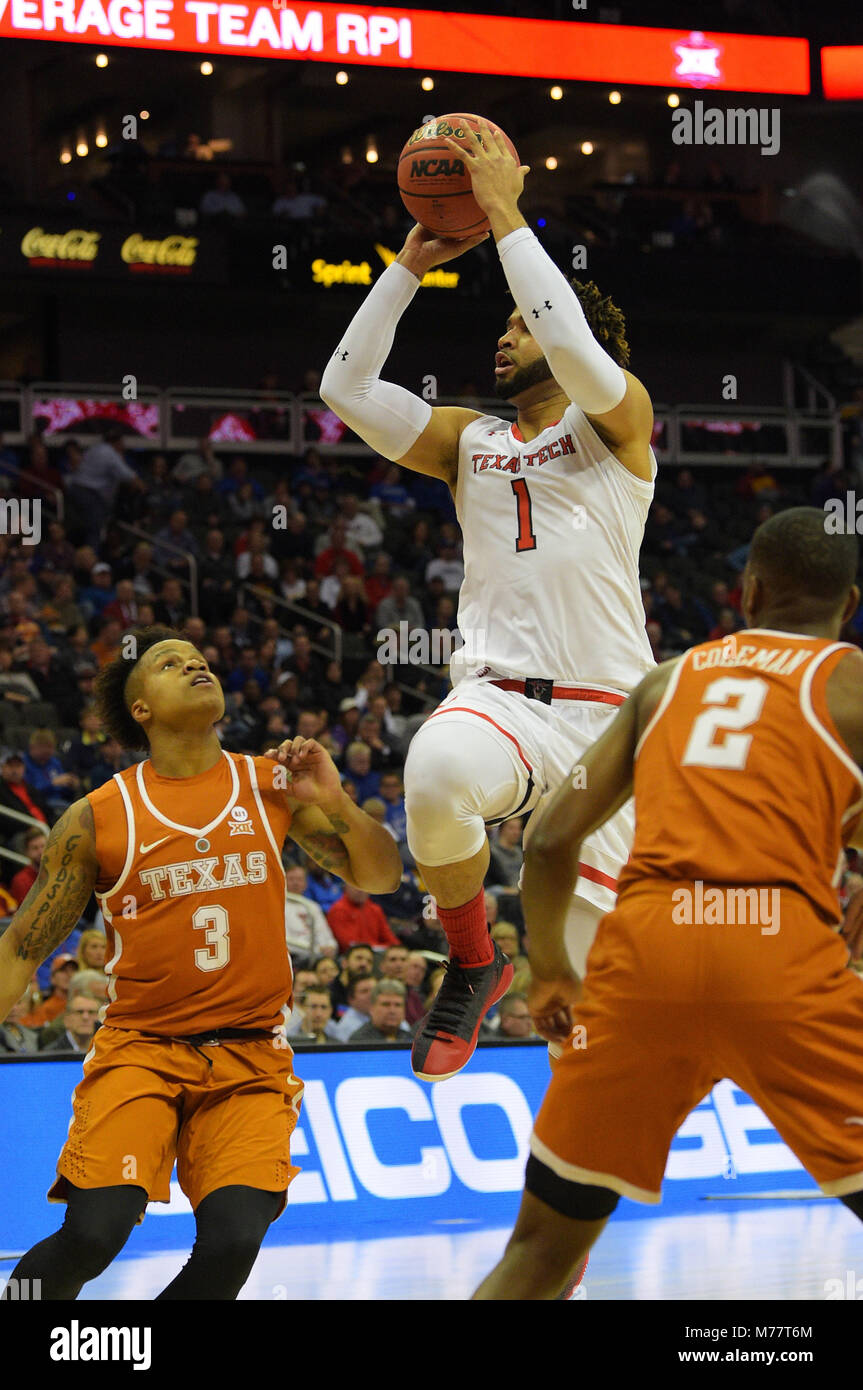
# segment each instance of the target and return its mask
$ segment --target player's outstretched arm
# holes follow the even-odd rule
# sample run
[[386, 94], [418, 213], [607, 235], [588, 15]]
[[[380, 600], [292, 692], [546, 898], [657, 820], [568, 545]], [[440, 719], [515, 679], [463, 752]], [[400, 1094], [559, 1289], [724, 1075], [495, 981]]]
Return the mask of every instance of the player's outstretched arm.
[[518, 166], [501, 134], [480, 123], [481, 142], [465, 150], [448, 136], [445, 143], [467, 161], [474, 197], [488, 217], [508, 284], [525, 324], [541, 348], [556, 381], [567, 396], [583, 409], [600, 436], [627, 470], [648, 481], [652, 477], [649, 450], [653, 424], [652, 408], [647, 391], [638, 379], [621, 368], [593, 336], [576, 293], [530, 229], [517, 206], [529, 166]]
[[35, 970], [74, 928], [94, 888], [98, 876], [93, 815], [88, 799], [83, 798], [71, 805], [50, 831], [36, 880], [0, 941], [0, 1020], [5, 1019], [13, 1005], [23, 994]]
[[370, 290], [325, 369], [320, 388], [321, 399], [376, 452], [415, 471], [440, 478], [453, 488], [457, 464], [458, 441], [462, 427], [479, 413], [460, 407], [431, 407], [429, 403], [396, 384], [380, 380], [380, 372], [392, 348], [397, 324], [428, 270], [464, 253], [487, 238], [488, 232], [461, 239], [442, 239], [416, 224], [408, 236], [401, 252]]
[[[840, 735], [859, 768], [863, 768], [863, 678], [863, 652], [849, 651], [836, 666], [829, 677], [825, 691], [829, 713]], [[863, 851], [863, 817], [861, 815], [853, 832], [846, 842], [852, 848]]]
[[396, 843], [389, 831], [360, 809], [343, 791], [337, 769], [326, 750], [314, 740], [297, 737], [266, 753], [285, 769], [289, 780], [286, 795], [292, 814], [290, 837], [322, 867], [356, 887], [373, 894], [395, 893], [401, 880], [402, 864]]

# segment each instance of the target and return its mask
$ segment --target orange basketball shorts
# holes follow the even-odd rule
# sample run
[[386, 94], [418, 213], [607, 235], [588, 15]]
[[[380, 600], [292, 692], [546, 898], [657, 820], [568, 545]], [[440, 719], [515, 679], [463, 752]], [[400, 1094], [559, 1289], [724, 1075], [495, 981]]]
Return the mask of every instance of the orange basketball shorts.
[[848, 967], [848, 950], [842, 940], [797, 890], [781, 888], [769, 921], [712, 921], [680, 921], [680, 899], [671, 894], [685, 885], [653, 881], [628, 887], [615, 910], [602, 919], [587, 964], [584, 997], [574, 1011], [575, 1027], [558, 1060], [531, 1138], [532, 1154], [564, 1180], [606, 1187], [641, 1202], [658, 1203], [670, 1145], [683, 1120], [721, 1078], [730, 1078], [758, 1104], [778, 1133], [826, 1193], [840, 1196], [863, 1189], [863, 982]]
[[304, 1086], [293, 1074], [293, 1053], [267, 1038], [223, 1042], [194, 1049], [190, 1044], [147, 1036], [137, 1031], [104, 1026], [97, 1032], [73, 1098], [73, 1120], [57, 1166], [58, 1177], [47, 1195], [50, 1201], [65, 1201], [67, 1180], [77, 1187], [90, 1188], [128, 1184], [144, 1188], [152, 1201], [170, 1201], [170, 1177], [176, 1160], [180, 1187], [195, 1209], [210, 1192], [230, 1184], [284, 1192], [299, 1170], [291, 1165], [290, 1141], [298, 1116]]

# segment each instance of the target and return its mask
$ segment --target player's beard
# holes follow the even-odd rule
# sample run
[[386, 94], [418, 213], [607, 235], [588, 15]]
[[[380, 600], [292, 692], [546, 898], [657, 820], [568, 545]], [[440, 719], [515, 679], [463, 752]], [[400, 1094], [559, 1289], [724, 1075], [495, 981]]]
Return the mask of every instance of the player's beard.
[[552, 378], [550, 367], [545, 357], [541, 356], [527, 366], [517, 367], [509, 374], [494, 378], [494, 394], [501, 399], [509, 399], [531, 387]]

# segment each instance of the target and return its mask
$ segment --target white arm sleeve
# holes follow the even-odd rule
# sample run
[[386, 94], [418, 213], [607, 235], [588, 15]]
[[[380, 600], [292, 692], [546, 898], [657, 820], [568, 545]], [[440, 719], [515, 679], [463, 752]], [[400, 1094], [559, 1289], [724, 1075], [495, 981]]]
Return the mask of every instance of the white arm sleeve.
[[575, 292], [528, 227], [520, 227], [503, 237], [497, 245], [501, 263], [514, 299], [528, 329], [542, 349], [554, 377], [564, 392], [587, 414], [600, 415], [620, 404], [626, 392], [626, 380], [622, 370], [594, 338]]
[[398, 385], [379, 380], [379, 373], [392, 348], [397, 323], [419, 286], [418, 278], [403, 265], [393, 262], [373, 285], [324, 371], [320, 387], [321, 399], [374, 450], [390, 460], [398, 460], [412, 447], [431, 419], [432, 409], [428, 403]]

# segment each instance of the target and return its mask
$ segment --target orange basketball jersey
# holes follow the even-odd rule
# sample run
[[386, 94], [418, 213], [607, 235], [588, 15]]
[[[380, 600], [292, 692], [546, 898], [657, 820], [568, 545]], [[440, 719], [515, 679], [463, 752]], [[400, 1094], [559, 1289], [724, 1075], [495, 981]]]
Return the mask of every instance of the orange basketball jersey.
[[175, 779], [156, 774], [149, 760], [123, 771], [88, 796], [94, 815], [99, 874], [95, 890], [104, 916], [108, 945], [106, 970], [111, 980], [102, 1022], [165, 1036], [194, 1034], [222, 1027], [275, 1030], [284, 1022], [291, 999], [292, 974], [285, 936], [285, 896], [281, 849], [292, 819], [282, 791], [272, 786], [275, 764], [269, 759], [225, 752], [214, 768], [191, 778]]
[[849, 839], [863, 809], [863, 777], [828, 714], [824, 686], [851, 645], [778, 631], [755, 629], [693, 648], [681, 658], [637, 747], [634, 776], [636, 827], [631, 856], [619, 879], [620, 896], [638, 880], [655, 878], [743, 885], [785, 885], [806, 895], [822, 917], [834, 922], [839, 918], [837, 891], [842, 847]]

